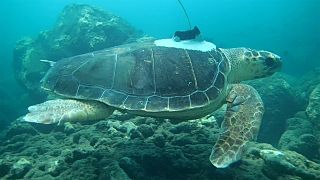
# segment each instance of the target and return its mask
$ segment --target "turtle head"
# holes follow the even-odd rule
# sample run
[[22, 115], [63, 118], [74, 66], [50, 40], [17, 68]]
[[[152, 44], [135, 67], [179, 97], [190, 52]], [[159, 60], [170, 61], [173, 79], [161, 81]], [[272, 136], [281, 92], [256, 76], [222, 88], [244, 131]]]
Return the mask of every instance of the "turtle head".
[[231, 65], [231, 71], [228, 79], [232, 82], [239, 82], [245, 80], [255, 79], [270, 76], [281, 69], [282, 63], [281, 58], [277, 55], [273, 53], [267, 51], [261, 50], [255, 50], [247, 48], [234, 48], [230, 49], [221, 49], [226, 56], [229, 60]]

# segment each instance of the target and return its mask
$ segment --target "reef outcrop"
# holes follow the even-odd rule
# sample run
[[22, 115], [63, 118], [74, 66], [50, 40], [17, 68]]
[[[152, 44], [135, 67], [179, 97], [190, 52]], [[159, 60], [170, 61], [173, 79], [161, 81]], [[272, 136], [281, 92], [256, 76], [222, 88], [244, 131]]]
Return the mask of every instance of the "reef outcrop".
[[[117, 112], [108, 119], [84, 124], [74, 123], [66, 123], [62, 125], [46, 125], [25, 123], [17, 121], [7, 130], [2, 132], [0, 136], [0, 178], [49, 179], [166, 179], [253, 179], [310, 179], [320, 178], [320, 165], [309, 160], [300, 154], [286, 150], [278, 150], [268, 144], [258, 143], [250, 143], [246, 154], [242, 160], [224, 169], [216, 169], [208, 160], [212, 147], [219, 135], [218, 120], [213, 116], [208, 116], [204, 118], [182, 122], [177, 122], [166, 119], [156, 119], [148, 117], [137, 117]], [[223, 109], [216, 114], [222, 113]]]
[[286, 75], [282, 73], [278, 73], [270, 77], [251, 81], [247, 83], [251, 85], [257, 90], [261, 97], [264, 103], [265, 109], [265, 113], [263, 118], [261, 127], [258, 138], [259, 141], [269, 143], [276, 146], [282, 133], [286, 130], [286, 120], [294, 115], [302, 107], [296, 99], [296, 95], [294, 87], [296, 86], [296, 82], [297, 80], [290, 76]]
[[140, 33], [127, 22], [118, 16], [112, 14], [100, 9], [87, 5], [74, 4], [65, 7], [59, 16], [54, 26], [51, 30], [41, 32], [36, 38], [25, 38], [18, 41], [14, 50], [14, 66], [16, 79], [32, 93], [38, 93], [39, 83], [41, 79], [49, 68], [49, 63], [40, 62], [41, 59], [53, 61], [57, 61], [63, 58], [90, 52], [118, 45], [132, 41], [140, 36]]

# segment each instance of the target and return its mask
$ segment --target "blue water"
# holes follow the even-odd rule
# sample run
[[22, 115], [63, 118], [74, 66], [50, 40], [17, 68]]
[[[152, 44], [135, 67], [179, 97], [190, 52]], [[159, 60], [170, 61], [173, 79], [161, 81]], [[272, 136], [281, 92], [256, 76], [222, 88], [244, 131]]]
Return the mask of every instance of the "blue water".
[[[284, 60], [284, 73], [300, 76], [317, 66], [320, 66], [320, 0], [219, 0], [182, 0], [188, 12], [192, 25], [197, 25], [205, 38], [224, 48], [243, 46], [253, 48], [270, 50], [282, 56]], [[14, 102], [23, 94], [23, 89], [15, 82], [12, 65], [12, 52], [16, 41], [25, 36], [35, 37], [41, 31], [51, 29], [62, 9], [67, 5], [73, 3], [86, 3], [104, 9], [122, 17], [138, 29], [149, 35], [159, 38], [171, 37], [174, 31], [188, 29], [187, 21], [178, 2], [174, 0], [137, 0], [133, 1], [123, 0], [56, 0], [52, 1], [44, 0], [2, 0], [0, 8], [0, 20], [1, 24], [0, 33], [1, 44], [0, 53], [0, 93], [4, 94], [1, 100], [0, 118], [6, 117], [10, 121], [19, 116], [27, 105], [22, 102]]]

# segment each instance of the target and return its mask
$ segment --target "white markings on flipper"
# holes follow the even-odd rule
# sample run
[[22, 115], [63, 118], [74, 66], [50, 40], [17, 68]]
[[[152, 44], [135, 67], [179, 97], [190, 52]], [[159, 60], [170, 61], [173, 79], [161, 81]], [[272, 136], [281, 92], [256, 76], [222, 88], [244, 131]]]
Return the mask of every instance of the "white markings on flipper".
[[29, 113], [22, 118], [24, 121], [38, 123], [47, 124], [51, 124], [58, 123], [58, 125], [63, 121], [71, 119], [71, 117], [77, 115], [75, 114], [79, 112], [78, 108], [80, 108], [77, 101], [73, 100], [54, 99], [56, 100], [50, 100], [42, 103], [28, 107]]

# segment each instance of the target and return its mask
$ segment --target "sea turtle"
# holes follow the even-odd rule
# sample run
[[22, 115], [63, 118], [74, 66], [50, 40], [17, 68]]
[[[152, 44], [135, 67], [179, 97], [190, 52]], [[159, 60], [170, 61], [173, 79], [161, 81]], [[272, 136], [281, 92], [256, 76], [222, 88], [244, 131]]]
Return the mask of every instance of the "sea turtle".
[[63, 59], [55, 63], [42, 80], [42, 88], [63, 97], [28, 107], [29, 113], [23, 117], [24, 121], [49, 124], [65, 121], [97, 120], [107, 118], [115, 109], [136, 115], [179, 119], [188, 120], [202, 117], [214, 111], [226, 103], [227, 109], [222, 125], [222, 133], [213, 148], [210, 158], [211, 163], [218, 168], [223, 168], [240, 159], [246, 143], [256, 138], [264, 111], [263, 102], [255, 89], [249, 85], [239, 84], [240, 81], [264, 77], [271, 75], [280, 69], [282, 63], [279, 56], [267, 51], [259, 51], [246, 48], [237, 48], [227, 49], [217, 48], [211, 43], [205, 41], [199, 42], [190, 40], [177, 42], [169, 39], [163, 39], [150, 42], [140, 42], [123, 45], [72, 57]]

